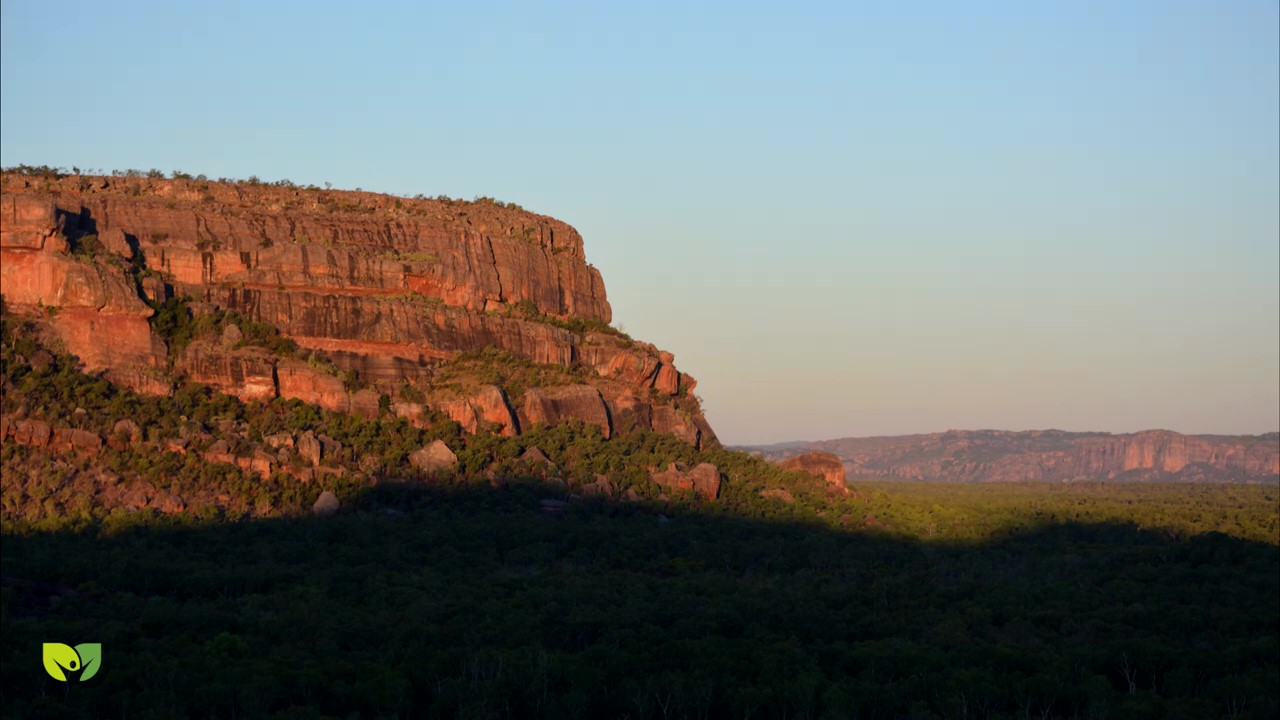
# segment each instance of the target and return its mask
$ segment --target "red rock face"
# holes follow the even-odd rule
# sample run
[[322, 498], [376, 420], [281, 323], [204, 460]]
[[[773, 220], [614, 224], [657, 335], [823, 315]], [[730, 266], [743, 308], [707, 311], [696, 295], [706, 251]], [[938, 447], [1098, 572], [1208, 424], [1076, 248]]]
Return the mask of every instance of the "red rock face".
[[7, 249], [57, 252], [65, 249], [65, 241], [58, 238], [59, 228], [52, 199], [43, 195], [11, 195], [0, 198], [0, 247]]
[[49, 196], [3, 196], [0, 230], [0, 291], [15, 310], [43, 314], [69, 353], [78, 356], [87, 369], [158, 366], [166, 355], [163, 342], [152, 332], [147, 319], [153, 312], [138, 296], [135, 285], [122, 269], [102, 259], [88, 261], [70, 256], [67, 243], [58, 234], [65, 224]]
[[185, 349], [180, 359], [180, 365], [193, 381], [204, 384], [247, 401], [274, 398], [279, 394], [273, 358], [245, 353], [225, 352], [203, 343], [194, 343]]
[[304, 288], [319, 292], [373, 296], [418, 292], [474, 312], [528, 300], [540, 311], [557, 316], [610, 320], [610, 312], [599, 273], [584, 262], [581, 236], [567, 224], [545, 216], [483, 204], [458, 204], [397, 199], [368, 193], [316, 192], [257, 186], [237, 186], [189, 181], [148, 181], [124, 178], [108, 179], [108, 188], [82, 187], [77, 179], [66, 178], [49, 186], [49, 195], [32, 202], [52, 201], [78, 223], [91, 226], [100, 237], [117, 232], [135, 239], [149, 267], [169, 272], [177, 285], [237, 284], [247, 288]]
[[699, 497], [709, 500], [714, 500], [718, 498], [721, 482], [721, 474], [716, 466], [709, 463], [702, 463], [689, 470], [681, 472], [674, 463], [665, 471], [653, 473], [651, 478], [654, 483], [667, 490], [686, 491], [691, 491]]
[[821, 477], [832, 487], [843, 492], [848, 492], [844, 466], [839, 457], [832, 453], [816, 451], [793, 457], [780, 463], [781, 468], [798, 471]]
[[282, 360], [276, 367], [279, 396], [286, 399], [295, 399], [338, 412], [348, 412], [350, 408], [350, 397], [342, 381], [338, 378], [311, 367], [305, 363], [293, 360]]
[[519, 412], [521, 427], [526, 429], [557, 424], [567, 420], [576, 419], [599, 426], [607, 439], [612, 433], [612, 420], [600, 391], [588, 384], [545, 389], [531, 389], [527, 391]]
[[469, 433], [475, 433], [487, 428], [492, 430], [505, 437], [512, 437], [519, 433], [520, 425], [505, 393], [498, 386], [487, 385], [468, 397], [442, 401], [438, 403], [439, 409], [462, 426], [463, 430]]
[[[690, 392], [696, 382], [676, 369], [672, 355], [606, 332], [577, 332], [529, 317], [530, 309], [551, 318], [609, 322], [611, 314], [600, 273], [585, 262], [581, 235], [562, 221], [495, 204], [411, 200], [374, 194], [137, 178], [33, 178], [5, 176], [0, 213], [3, 296], [16, 310], [37, 315], [54, 307], [46, 321], [88, 370], [102, 368], [139, 391], [166, 393], [172, 384], [152, 370], [167, 367], [243, 399], [295, 398], [334, 410], [377, 414], [380, 394], [395, 399], [405, 383], [427, 390], [427, 406], [444, 412], [471, 431], [490, 426], [509, 436], [528, 426], [578, 419], [599, 426], [607, 437], [618, 429], [647, 428], [670, 433], [698, 446], [717, 442]], [[173, 359], [150, 327], [146, 300], [185, 296], [276, 327], [305, 350], [319, 352], [340, 370], [353, 372], [370, 391], [354, 395], [325, 367], [208, 344], [193, 344]], [[497, 386], [431, 394], [433, 367], [459, 354], [492, 348], [538, 363], [595, 372], [585, 383], [533, 389], [516, 410]], [[99, 236], [107, 257], [72, 255], [65, 237]], [[410, 415], [421, 410], [400, 402], [395, 412]], [[131, 276], [124, 261], [134, 262], [143, 272]]]
[[1280, 476], [1280, 433], [1257, 436], [1192, 436], [1160, 430], [1120, 435], [1050, 431], [1014, 432], [992, 431], [956, 431], [927, 435], [875, 438], [852, 438], [812, 443], [800, 451], [820, 448], [837, 454], [853, 476], [976, 482], [1012, 482], [1028, 480], [1064, 481], [1121, 479], [1226, 480], [1273, 480]]

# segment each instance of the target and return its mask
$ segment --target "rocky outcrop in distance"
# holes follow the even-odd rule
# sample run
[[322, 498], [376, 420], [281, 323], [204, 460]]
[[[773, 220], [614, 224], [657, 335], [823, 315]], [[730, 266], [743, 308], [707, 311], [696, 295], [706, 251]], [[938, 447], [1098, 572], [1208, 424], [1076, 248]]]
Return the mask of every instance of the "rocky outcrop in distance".
[[[128, 177], [34, 176], [6, 172], [0, 194], [0, 289], [9, 308], [39, 320], [83, 366], [141, 392], [164, 395], [182, 376], [245, 399], [294, 398], [333, 410], [374, 415], [389, 411], [412, 419], [428, 411], [442, 412], [471, 432], [492, 431], [511, 437], [526, 428], [576, 419], [599, 427], [606, 437], [638, 427], [670, 433], [700, 448], [719, 444], [692, 392], [696, 381], [676, 368], [673, 355], [610, 329], [611, 312], [600, 273], [585, 261], [582, 238], [571, 225], [500, 203], [402, 198], [379, 194], [199, 180]], [[300, 350], [285, 358], [223, 338], [200, 338], [181, 348], [170, 348], [150, 321], [155, 307], [171, 298], [189, 299], [194, 314], [229, 311], [253, 323], [274, 326]], [[554, 384], [513, 388], [491, 377], [452, 375], [442, 380], [441, 365], [459, 357], [486, 353], [568, 372]]]
[[982, 430], [890, 437], [852, 438], [745, 448], [785, 464], [805, 453], [820, 451], [838, 456], [850, 477], [961, 482], [1092, 481], [1280, 482], [1280, 432], [1254, 436], [1185, 435], [1167, 430], [1151, 430], [1129, 434], [1075, 433], [1053, 430], [1019, 432]]
[[781, 462], [780, 466], [785, 469], [803, 472], [823, 478], [830, 487], [841, 492], [848, 492], [848, 487], [846, 483], [846, 474], [843, 463], [839, 457], [832, 453], [819, 451], [813, 451], [795, 456]]

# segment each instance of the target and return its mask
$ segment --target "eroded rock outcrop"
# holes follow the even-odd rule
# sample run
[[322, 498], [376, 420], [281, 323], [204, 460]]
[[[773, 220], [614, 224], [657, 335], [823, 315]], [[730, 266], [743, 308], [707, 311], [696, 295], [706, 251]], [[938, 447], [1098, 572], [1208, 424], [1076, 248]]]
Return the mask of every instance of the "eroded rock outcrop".
[[510, 437], [518, 434], [520, 425], [505, 392], [499, 387], [492, 385], [485, 385], [466, 397], [442, 400], [437, 403], [438, 408], [452, 419], [460, 424], [465, 432], [474, 433], [484, 430], [489, 430], [503, 436]]
[[699, 497], [710, 500], [718, 498], [722, 478], [721, 474], [716, 466], [709, 463], [702, 463], [689, 470], [685, 471], [680, 470], [675, 464], [671, 464], [667, 470], [653, 473], [651, 477], [654, 483], [668, 490], [676, 490], [691, 491]]
[[[528, 428], [575, 419], [599, 426], [606, 436], [640, 427], [670, 433], [700, 447], [718, 443], [691, 393], [697, 382], [677, 369], [672, 355], [609, 330], [611, 311], [599, 272], [585, 261], [581, 235], [562, 221], [495, 203], [396, 198], [371, 193], [129, 177], [96, 178], [5, 175], [0, 213], [1, 279], [6, 302], [19, 311], [40, 316], [87, 369], [107, 368], [114, 378], [142, 392], [165, 393], [174, 385], [165, 373], [181, 374], [249, 401], [291, 397], [334, 410], [377, 416], [394, 402], [393, 412], [413, 419], [428, 409], [442, 412], [472, 432], [490, 429], [509, 436]], [[184, 297], [278, 329], [300, 347], [300, 357], [278, 356], [242, 346], [240, 333], [192, 343], [171, 355], [148, 321], [155, 301]], [[495, 350], [523, 361], [560, 367], [574, 376], [552, 385], [528, 387], [514, 403], [500, 383], [478, 380], [438, 384], [437, 367], [461, 355]], [[422, 401], [402, 402], [399, 391], [407, 385], [419, 389]], [[325, 363], [305, 362], [301, 354], [319, 354]]]
[[452, 469], [459, 462], [456, 455], [442, 440], [436, 440], [409, 455], [410, 463], [416, 468], [425, 472], [434, 472]]
[[78, 452], [92, 455], [99, 452], [103, 445], [102, 438], [96, 433], [70, 427], [55, 426], [43, 420], [12, 415], [0, 416], [0, 442], [9, 443], [38, 448], [46, 448], [58, 452]]
[[521, 427], [528, 428], [553, 425], [575, 418], [599, 427], [607, 439], [612, 433], [612, 423], [608, 409], [600, 392], [589, 384], [542, 389], [531, 389], [527, 391], [519, 412]]
[[275, 365], [278, 395], [286, 399], [295, 399], [338, 412], [348, 412], [350, 408], [350, 395], [341, 379], [321, 369], [313, 367], [304, 362], [288, 359], [279, 362]]
[[533, 467], [546, 471], [554, 471], [557, 467], [555, 463], [549, 459], [545, 453], [540, 449], [536, 447], [529, 447], [519, 456], [519, 461]]
[[848, 492], [844, 466], [839, 457], [832, 453], [819, 451], [814, 451], [790, 458], [780, 463], [781, 468], [802, 472], [823, 478], [830, 487], [841, 492]]
[[210, 386], [246, 401], [275, 398], [279, 393], [274, 359], [262, 352], [226, 351], [209, 343], [191, 343], [177, 359], [177, 364], [193, 381]]
[[336, 494], [328, 490], [324, 490], [319, 496], [312, 507], [312, 513], [318, 517], [328, 517], [336, 514], [341, 507], [341, 503]]
[[40, 313], [70, 353], [77, 355], [88, 370], [158, 366], [165, 356], [164, 344], [151, 328], [147, 318], [154, 312], [138, 295], [135, 282], [122, 268], [101, 257], [74, 257], [63, 234], [67, 223], [50, 195], [7, 194], [0, 197], [0, 291], [11, 308]]

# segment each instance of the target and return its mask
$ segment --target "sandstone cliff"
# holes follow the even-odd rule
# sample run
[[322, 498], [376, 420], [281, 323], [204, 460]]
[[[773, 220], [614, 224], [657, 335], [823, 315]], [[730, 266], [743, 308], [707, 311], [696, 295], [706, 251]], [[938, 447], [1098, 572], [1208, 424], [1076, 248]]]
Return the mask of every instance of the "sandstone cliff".
[[[385, 195], [266, 185], [126, 177], [34, 176], [6, 173], [0, 198], [0, 291], [10, 308], [39, 319], [88, 370], [105, 370], [111, 378], [144, 392], [165, 393], [183, 376], [248, 400], [288, 397], [364, 414], [444, 412], [472, 432], [487, 428], [510, 436], [525, 427], [577, 419], [600, 427], [605, 436], [636, 427], [671, 433], [698, 447], [717, 443], [692, 393], [696, 381], [675, 369], [673, 356], [614, 331], [602, 277], [585, 259], [581, 235], [566, 223], [499, 203], [399, 198]], [[289, 356], [206, 337], [172, 349], [150, 321], [155, 307], [173, 298], [188, 300], [195, 315], [230, 312], [238, 321], [273, 326], [300, 349]]]
[[1161, 430], [1115, 435], [1104, 433], [1071, 433], [1054, 430], [1021, 432], [993, 431], [952, 431], [934, 434], [891, 437], [850, 438], [754, 449], [773, 459], [782, 460], [815, 449], [838, 455], [851, 477], [872, 477], [964, 482], [1127, 480], [1240, 481], [1275, 482], [1280, 479], [1280, 432], [1257, 436], [1192, 436]]
[[841, 458], [830, 452], [813, 451], [791, 457], [779, 463], [785, 469], [794, 470], [822, 477], [830, 487], [842, 492], [848, 492], [848, 487], [846, 483], [846, 474]]

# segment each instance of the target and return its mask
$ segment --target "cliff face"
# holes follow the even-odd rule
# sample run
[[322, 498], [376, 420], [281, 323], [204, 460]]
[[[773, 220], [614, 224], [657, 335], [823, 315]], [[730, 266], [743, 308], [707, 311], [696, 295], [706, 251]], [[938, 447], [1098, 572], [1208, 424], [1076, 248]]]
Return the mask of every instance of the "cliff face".
[[758, 449], [770, 458], [783, 459], [808, 450], [824, 450], [840, 456], [850, 476], [896, 478], [964, 482], [984, 482], [1104, 480], [1269, 481], [1280, 479], [1280, 433], [1257, 436], [1192, 436], [1157, 430], [1121, 435], [1051, 431], [1012, 432], [996, 431], [954, 431], [927, 435], [869, 438], [851, 438]]
[[147, 319], [154, 311], [139, 297], [134, 281], [114, 265], [72, 257], [64, 234], [65, 224], [49, 195], [0, 195], [0, 291], [8, 304], [16, 309], [41, 310], [52, 330], [68, 348], [74, 348], [88, 369], [119, 368], [131, 371], [158, 366], [165, 354], [165, 344], [152, 333]]
[[[106, 369], [115, 379], [147, 392], [165, 392], [180, 374], [245, 398], [295, 397], [339, 410], [378, 411], [379, 404], [410, 417], [429, 408], [445, 412], [472, 430], [487, 424], [509, 435], [523, 425], [577, 419], [600, 426], [606, 435], [634, 426], [670, 432], [698, 446], [717, 442], [690, 391], [696, 382], [676, 369], [671, 355], [610, 330], [611, 311], [599, 271], [585, 262], [581, 236], [564, 222], [491, 202], [440, 201], [288, 187], [120, 177], [36, 177], [6, 174], [0, 199], [0, 289], [11, 309], [38, 317], [89, 370]], [[212, 342], [196, 343], [172, 354], [149, 323], [153, 305], [172, 297], [191, 299], [198, 312], [231, 311], [251, 322], [273, 326], [328, 367]], [[560, 384], [511, 392], [493, 372], [441, 382], [442, 368], [457, 358], [496, 351], [496, 357], [565, 369]], [[358, 378], [358, 392], [336, 375]]]

